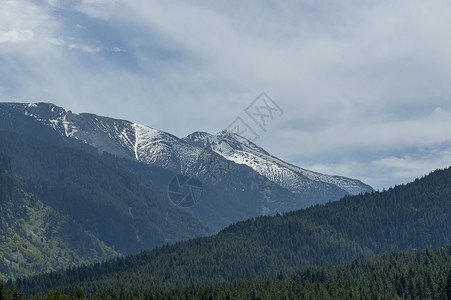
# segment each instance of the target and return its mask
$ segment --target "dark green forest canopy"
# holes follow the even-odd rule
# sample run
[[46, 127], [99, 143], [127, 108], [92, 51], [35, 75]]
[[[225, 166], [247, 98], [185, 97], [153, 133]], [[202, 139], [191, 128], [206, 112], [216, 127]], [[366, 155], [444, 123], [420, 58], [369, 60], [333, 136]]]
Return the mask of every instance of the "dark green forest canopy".
[[11, 159], [13, 170], [24, 179], [24, 189], [37, 195], [41, 201], [62, 213], [71, 216], [78, 222], [98, 236], [102, 240], [123, 254], [132, 254], [144, 249], [149, 249], [162, 245], [167, 241], [172, 242], [198, 236], [207, 235], [209, 232], [205, 225], [189, 213], [169, 203], [163, 195], [153, 189], [136, 174], [96, 154], [65, 146], [55, 144], [33, 137], [0, 130], [0, 150], [6, 153]]
[[434, 251], [429, 249], [413, 252], [402, 252], [385, 254], [372, 259], [354, 260], [348, 263], [321, 267], [310, 267], [286, 274], [280, 272], [273, 278], [253, 279], [246, 281], [223, 282], [217, 284], [190, 286], [167, 289], [157, 288], [146, 290], [109, 290], [96, 295], [103, 299], [107, 298], [118, 299], [129, 296], [138, 299], [159, 299], [198, 299], [203, 298], [228, 299], [268, 299], [371, 299], [451, 299], [451, 245]]
[[[256, 278], [246, 281], [242, 280], [212, 284], [187, 285], [182, 287], [166, 288], [161, 287], [129, 289], [118, 287], [104, 290], [95, 294], [88, 294], [89, 299], [322, 299], [411, 299], [451, 299], [451, 245], [435, 250], [427, 248], [423, 250], [386, 253], [371, 259], [354, 260], [350, 262], [326, 266], [309, 267], [285, 274], [280, 271], [274, 278]], [[85, 299], [85, 292], [79, 288], [63, 293], [59, 290], [52, 290], [43, 297], [33, 299]], [[15, 299], [27, 299], [15, 288], [10, 290], [3, 287], [0, 282], [0, 299], [10, 300]]]
[[393, 188], [387, 191], [355, 196], [345, 197], [340, 201], [272, 217], [260, 217], [232, 225], [212, 237], [194, 239], [134, 255], [88, 266], [40, 275], [17, 281], [17, 287], [29, 293], [44, 293], [49, 289], [60, 287], [64, 290], [79, 287], [89, 293], [96, 293], [106, 288], [124, 287], [128, 289], [139, 289], [161, 286], [165, 287], [212, 283], [269, 276], [276, 276], [279, 271], [288, 272], [304, 267], [349, 261], [358, 258], [372, 257], [376, 254], [392, 251], [421, 249], [427, 247], [434, 249], [451, 243], [451, 168], [438, 170], [409, 184]]
[[68, 266], [95, 262], [101, 259], [116, 257], [118, 253], [103, 243], [68, 216], [63, 214], [59, 213], [39, 200], [35, 195], [23, 189], [23, 180], [14, 174], [9, 157], [0, 152], [0, 279], [13, 278]]

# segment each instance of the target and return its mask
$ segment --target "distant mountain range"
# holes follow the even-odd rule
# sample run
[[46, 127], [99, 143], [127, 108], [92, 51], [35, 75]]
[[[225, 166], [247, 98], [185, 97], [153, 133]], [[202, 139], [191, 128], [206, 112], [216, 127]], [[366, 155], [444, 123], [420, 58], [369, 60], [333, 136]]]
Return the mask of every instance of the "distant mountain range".
[[[173, 135], [142, 125], [126, 121], [97, 116], [92, 114], [75, 114], [49, 103], [25, 104], [2, 104], [23, 115], [32, 117], [66, 138], [74, 138], [96, 148], [100, 153], [105, 152], [120, 157], [134, 160], [180, 173], [195, 175], [208, 184], [215, 184], [217, 180], [227, 181], [231, 178], [241, 178], [245, 187], [245, 177], [255, 177], [254, 171], [293, 194], [297, 199], [291, 203], [280, 203], [273, 205], [277, 198], [267, 193], [267, 189], [259, 188], [259, 184], [268, 184], [264, 182], [255, 182], [251, 188], [259, 190], [262, 201], [260, 209], [269, 213], [308, 206], [314, 204], [337, 200], [347, 194], [354, 195], [372, 191], [371, 187], [357, 180], [339, 176], [330, 176], [307, 170], [287, 163], [268, 153], [251, 142], [233, 133], [227, 132], [222, 132], [216, 135], [200, 132], [196, 132], [181, 140]], [[251, 169], [244, 168], [237, 169], [235, 165], [246, 166]], [[217, 163], [218, 155], [225, 159]], [[218, 165], [222, 166], [222, 171], [218, 171]], [[264, 207], [267, 202], [269, 207]], [[233, 189], [239, 188], [233, 185]]]
[[[13, 205], [14, 201], [28, 203], [28, 195], [33, 195], [47, 213], [51, 211], [55, 218], [73, 226], [47, 228], [44, 244], [61, 245], [59, 259], [46, 261], [41, 257], [52, 257], [53, 253], [33, 239], [34, 235], [42, 237], [39, 227], [45, 214], [38, 213], [30, 203], [23, 206], [32, 208], [26, 218], [14, 210], [7, 214], [8, 226], [4, 224], [4, 229], [18, 238], [7, 247], [0, 248], [1, 253], [11, 258], [0, 262], [0, 273], [16, 276], [90, 261], [83, 260], [82, 252], [89, 248], [86, 244], [96, 244], [95, 249], [101, 249], [93, 257], [98, 260], [120, 254], [128, 254], [195, 237], [215, 233], [234, 222], [262, 215], [269, 215], [304, 208], [311, 205], [337, 200], [346, 195], [352, 195], [374, 191], [371, 187], [357, 180], [317, 173], [294, 166], [271, 155], [251, 142], [233, 133], [221, 132], [215, 135], [197, 131], [182, 139], [168, 133], [131, 122], [88, 114], [76, 114], [49, 103], [0, 103], [0, 150], [10, 163], [8, 174], [14, 178], [16, 195], [11, 198], [4, 194], [4, 204]], [[188, 185], [173, 184], [177, 174], [186, 178], [196, 178], [200, 184], [198, 202], [194, 205], [175, 205], [168, 197], [172, 188], [179, 189], [182, 196], [191, 192]], [[78, 243], [69, 243], [65, 239], [76, 229], [83, 236]], [[33, 253], [27, 252], [20, 240], [33, 247]], [[25, 223], [18, 227], [15, 222], [23, 218]], [[3, 214], [8, 211], [4, 205]]]

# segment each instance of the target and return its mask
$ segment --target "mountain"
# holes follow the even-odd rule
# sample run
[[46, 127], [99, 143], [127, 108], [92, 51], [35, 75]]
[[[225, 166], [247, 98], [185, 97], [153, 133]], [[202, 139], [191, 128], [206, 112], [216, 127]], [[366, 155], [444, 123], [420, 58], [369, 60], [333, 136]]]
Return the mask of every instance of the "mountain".
[[407, 250], [414, 251], [428, 247], [433, 249], [451, 244], [451, 168], [438, 170], [409, 184], [395, 187], [383, 192], [374, 192], [363, 195], [347, 196], [338, 201], [312, 207], [282, 215], [260, 217], [231, 225], [214, 236], [194, 239], [106, 262], [19, 280], [15, 283], [20, 289], [28, 293], [46, 293], [48, 289], [60, 288], [65, 291], [79, 287], [88, 293], [97, 293], [109, 288], [144, 289], [159, 286], [169, 287], [222, 282], [235, 280], [276, 276], [280, 272], [291, 272], [303, 267], [350, 261], [359, 258], [366, 258], [386, 252]]
[[[162, 132], [154, 135], [155, 141], [149, 140], [152, 147], [148, 146], [150, 152], [155, 151], [155, 156], [147, 156], [154, 158], [156, 163], [152, 165], [142, 163], [136, 164], [135, 154], [130, 147], [128, 157], [125, 150], [113, 142], [114, 132], [123, 131], [131, 131], [135, 134], [133, 127], [141, 128], [128, 121], [117, 120], [86, 114], [76, 115], [65, 111], [50, 104], [25, 105], [39, 111], [41, 118], [28, 111], [22, 112], [17, 108], [24, 106], [17, 104], [0, 104], [0, 113], [2, 117], [1, 126], [10, 132], [22, 133], [34, 137], [38, 137], [50, 143], [85, 151], [95, 155], [99, 155], [113, 163], [136, 173], [161, 194], [167, 195], [169, 182], [181, 171], [176, 165], [181, 165], [188, 160], [189, 156], [198, 155], [198, 160], [203, 163], [192, 167], [200, 170], [194, 171], [201, 177], [204, 173], [202, 201], [193, 207], [182, 208], [203, 221], [215, 233], [231, 223], [251, 217], [279, 210], [289, 210], [295, 207], [304, 207], [305, 205], [291, 193], [245, 166], [231, 163], [215, 153], [198, 147], [194, 147], [175, 137]], [[220, 163], [225, 165], [230, 174], [212, 183], [208, 183], [210, 176], [204, 166], [210, 162]], [[86, 140], [75, 139], [69, 128], [75, 128], [64, 120], [76, 117], [79, 128], [74, 130]], [[12, 149], [8, 150], [8, 143], [0, 144], [0, 149], [13, 156], [18, 153]], [[127, 139], [115, 136], [117, 144]], [[29, 164], [39, 163], [39, 160], [31, 160]], [[166, 205], [172, 205], [170, 200], [166, 198]], [[37, 170], [43, 171], [47, 167], [43, 166]], [[89, 142], [98, 148], [88, 145], [85, 141]], [[142, 155], [146, 156], [146, 151], [142, 150]], [[54, 118], [61, 120], [60, 124]], [[105, 131], [106, 126], [111, 129]], [[149, 132], [153, 129], [147, 128]]]
[[[81, 144], [92, 146], [101, 154], [109, 154], [114, 156], [116, 160], [125, 159], [139, 162], [171, 172], [166, 181], [150, 176], [148, 177], [162, 193], [167, 192], [169, 184], [176, 174], [194, 176], [200, 180], [203, 190], [202, 198], [194, 207], [184, 207], [190, 212], [209, 226], [212, 231], [216, 232], [233, 222], [252, 217], [299, 209], [314, 204], [337, 200], [345, 195], [371, 192], [373, 188], [359, 181], [337, 176], [330, 176], [306, 170], [287, 163], [271, 155], [254, 144], [235, 134], [222, 132], [215, 136], [198, 132], [181, 139], [171, 134], [125, 120], [120, 120], [83, 113], [76, 114], [49, 103], [1, 103], [0, 112], [4, 117], [2, 128], [34, 135], [38, 134], [55, 140], [55, 133], [61, 136], [65, 142], [81, 148]], [[29, 124], [34, 125], [40, 123], [40, 131], [28, 128]], [[123, 166], [131, 166], [122, 160]]]

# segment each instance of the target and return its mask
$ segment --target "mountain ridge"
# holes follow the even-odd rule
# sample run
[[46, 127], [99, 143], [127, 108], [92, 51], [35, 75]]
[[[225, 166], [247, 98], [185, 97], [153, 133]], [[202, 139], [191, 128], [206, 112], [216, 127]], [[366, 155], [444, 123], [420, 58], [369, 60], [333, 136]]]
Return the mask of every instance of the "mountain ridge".
[[[337, 200], [347, 194], [351, 195], [373, 191], [371, 187], [357, 180], [339, 176], [331, 176], [307, 170], [282, 161], [244, 138], [229, 132], [221, 132], [216, 135], [198, 132], [193, 133], [184, 138], [180, 138], [168, 133], [143, 125], [124, 120], [120, 120], [83, 113], [75, 114], [55, 105], [48, 103], [7, 103], [15, 110], [32, 117], [66, 137], [77, 139], [96, 148], [100, 153], [107, 152], [117, 156], [142, 162], [154, 166], [166, 168], [178, 173], [186, 173], [197, 176], [208, 183], [214, 185], [217, 178], [211, 178], [211, 173], [218, 173], [217, 166], [206, 163], [211, 156], [219, 155], [228, 162], [221, 161], [223, 165], [240, 164], [250, 168], [249, 172], [254, 171], [276, 184], [289, 191], [304, 202], [303, 207], [332, 200]], [[204, 141], [195, 141], [196, 134], [198, 139], [201, 134]], [[299, 206], [292, 206], [292, 209], [302, 208]], [[218, 162], [217, 158], [213, 157], [213, 162]], [[224, 145], [228, 144], [228, 148], [219, 146]], [[228, 176], [226, 173], [218, 176]]]

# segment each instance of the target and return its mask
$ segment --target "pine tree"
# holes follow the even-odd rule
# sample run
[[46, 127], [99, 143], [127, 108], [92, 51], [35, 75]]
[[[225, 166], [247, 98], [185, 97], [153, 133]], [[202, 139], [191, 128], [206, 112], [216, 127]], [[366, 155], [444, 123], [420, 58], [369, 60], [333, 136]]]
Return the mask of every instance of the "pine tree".
[[448, 300], [451, 300], [451, 269], [448, 274], [446, 286], [446, 293]]

